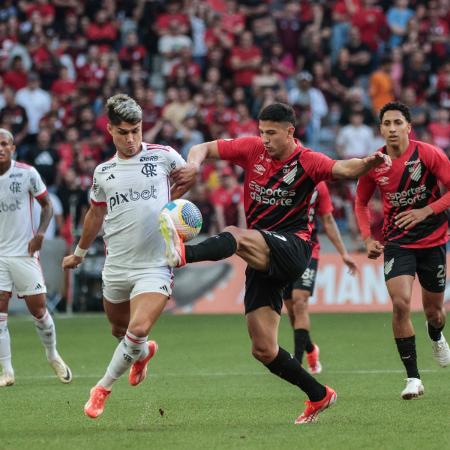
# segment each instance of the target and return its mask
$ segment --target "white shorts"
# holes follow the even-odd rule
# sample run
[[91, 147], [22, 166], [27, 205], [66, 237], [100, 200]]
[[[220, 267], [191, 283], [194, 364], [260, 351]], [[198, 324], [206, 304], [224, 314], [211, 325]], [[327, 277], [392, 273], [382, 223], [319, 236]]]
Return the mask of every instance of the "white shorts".
[[129, 300], [142, 293], [160, 293], [170, 297], [172, 292], [173, 278], [172, 270], [166, 266], [143, 269], [124, 269], [105, 267], [102, 273], [103, 287], [103, 295], [106, 300], [112, 303], [121, 303]]
[[0, 291], [12, 292], [13, 286], [20, 297], [40, 294], [48, 292], [47, 291], [41, 266], [37, 257], [25, 256], [0, 256]]

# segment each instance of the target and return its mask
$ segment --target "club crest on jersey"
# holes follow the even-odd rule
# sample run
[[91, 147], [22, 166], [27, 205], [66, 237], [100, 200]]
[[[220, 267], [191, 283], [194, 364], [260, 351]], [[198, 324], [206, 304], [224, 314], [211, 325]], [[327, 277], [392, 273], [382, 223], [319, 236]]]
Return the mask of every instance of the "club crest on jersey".
[[408, 167], [408, 169], [411, 174], [411, 179], [414, 181], [419, 181], [421, 177], [422, 173], [422, 167], [420, 161], [416, 166]]
[[[291, 171], [288, 167], [288, 171], [286, 174], [283, 178], [283, 180], [285, 183], [289, 185], [294, 181], [296, 173], [297, 173], [297, 166], [295, 166]], [[283, 171], [284, 173], [284, 170]]]
[[9, 189], [14, 193], [20, 193], [21, 191], [21, 183], [14, 181], [10, 184]]
[[254, 172], [259, 173], [257, 174], [262, 175], [264, 174], [266, 170], [264, 166], [260, 164], [255, 164], [254, 167]]
[[146, 177], [152, 177], [157, 175], [156, 170], [157, 165], [150, 163], [145, 163], [142, 168], [141, 171]]

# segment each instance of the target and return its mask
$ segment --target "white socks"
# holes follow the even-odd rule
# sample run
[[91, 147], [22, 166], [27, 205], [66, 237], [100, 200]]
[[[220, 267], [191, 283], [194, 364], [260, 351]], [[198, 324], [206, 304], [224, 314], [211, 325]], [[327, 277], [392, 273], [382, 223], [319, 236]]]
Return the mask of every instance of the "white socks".
[[7, 324], [8, 313], [0, 313], [0, 364], [3, 369], [3, 373], [5, 373], [13, 375], [14, 373], [12, 366], [11, 359], [10, 335]]
[[58, 353], [56, 350], [56, 335], [54, 323], [52, 318], [47, 309], [43, 317], [39, 319], [33, 316], [34, 321], [37, 333], [41, 341], [45, 348], [46, 354], [48, 361], [52, 361], [58, 358]]
[[142, 359], [148, 354], [147, 337], [138, 337], [127, 331], [123, 340], [118, 344], [104, 376], [97, 384], [109, 390], [111, 390], [113, 383], [130, 368], [135, 361]]

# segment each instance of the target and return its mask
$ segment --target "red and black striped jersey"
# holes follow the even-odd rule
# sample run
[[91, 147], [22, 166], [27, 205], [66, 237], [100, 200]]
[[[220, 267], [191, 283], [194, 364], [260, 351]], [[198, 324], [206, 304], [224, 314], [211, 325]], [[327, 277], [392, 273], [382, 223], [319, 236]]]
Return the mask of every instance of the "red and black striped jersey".
[[311, 241], [312, 247], [312, 252], [311, 257], [318, 259], [320, 250], [320, 243], [318, 239], [317, 224], [317, 217], [320, 217], [333, 211], [333, 207], [329, 191], [326, 182], [320, 182], [315, 188], [310, 203], [309, 220], [312, 225]]
[[309, 221], [309, 213], [311, 206], [311, 199], [316, 184], [323, 180], [332, 179], [332, 168], [335, 161], [324, 155], [303, 147], [298, 141], [295, 151], [287, 158], [281, 161], [272, 159], [265, 149], [261, 137], [245, 137], [232, 140], [218, 140], [218, 148], [220, 157], [244, 168], [245, 172], [244, 189], [244, 203], [248, 228], [284, 232], [291, 232], [308, 241], [311, 235], [312, 225]]
[[[392, 167], [388, 167], [384, 164], [375, 168], [359, 179], [356, 196], [357, 216], [363, 236], [367, 234], [368, 220], [363, 213], [358, 213], [358, 206], [363, 211], [377, 186], [380, 191], [383, 202], [384, 217], [383, 230], [384, 241], [398, 244], [403, 247], [416, 248], [427, 248], [447, 243], [447, 213], [450, 197], [448, 193], [442, 198], [438, 183], [442, 183], [450, 192], [450, 162], [447, 156], [438, 148], [423, 142], [410, 140], [410, 144], [404, 153], [398, 158], [392, 160]], [[419, 209], [430, 206], [435, 213], [409, 230], [398, 227], [395, 223], [395, 217], [401, 212], [413, 209]], [[386, 146], [378, 150], [386, 153]]]

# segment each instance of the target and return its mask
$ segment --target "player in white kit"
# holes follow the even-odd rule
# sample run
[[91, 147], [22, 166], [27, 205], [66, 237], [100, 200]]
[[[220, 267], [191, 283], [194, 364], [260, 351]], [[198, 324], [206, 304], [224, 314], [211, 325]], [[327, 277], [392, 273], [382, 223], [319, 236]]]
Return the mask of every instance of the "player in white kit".
[[[142, 109], [133, 99], [123, 94], [118, 94], [108, 99], [106, 106], [108, 118], [107, 128], [113, 139], [117, 152], [114, 157], [96, 167], [90, 196], [91, 205], [85, 219], [82, 234], [74, 253], [64, 258], [63, 269], [69, 269], [78, 266], [104, 223], [104, 237], [106, 248], [106, 260], [102, 275], [103, 285], [104, 308], [112, 327], [112, 334], [120, 340], [105, 374], [91, 390], [89, 399], [84, 408], [85, 414], [93, 419], [102, 414], [105, 402], [111, 392], [113, 383], [130, 368], [129, 383], [135, 387], [146, 377], [147, 365], [158, 349], [155, 341], [147, 340], [148, 333], [162, 312], [172, 291], [172, 272], [167, 264], [163, 239], [159, 231], [158, 220], [160, 211], [171, 197], [170, 177], [176, 173], [196, 174], [196, 168], [186, 164], [183, 158], [171, 147], [142, 143]], [[172, 190], [172, 197], [178, 197], [186, 191], [178, 192]]]
[[[46, 308], [46, 288], [37, 253], [41, 248], [45, 233], [52, 216], [52, 208], [46, 187], [35, 168], [12, 159], [15, 149], [12, 133], [5, 129], [0, 129], [0, 363], [2, 370], [0, 377], [0, 387], [14, 385], [15, 379], [11, 359], [10, 337], [7, 325], [9, 300], [14, 286], [19, 297], [23, 297], [29, 310], [33, 317], [37, 333], [45, 348], [47, 359], [61, 382], [68, 383], [72, 380], [72, 373], [58, 353], [56, 347], [56, 333], [53, 320]], [[35, 199], [42, 206], [38, 230], [34, 232], [32, 212]]]

